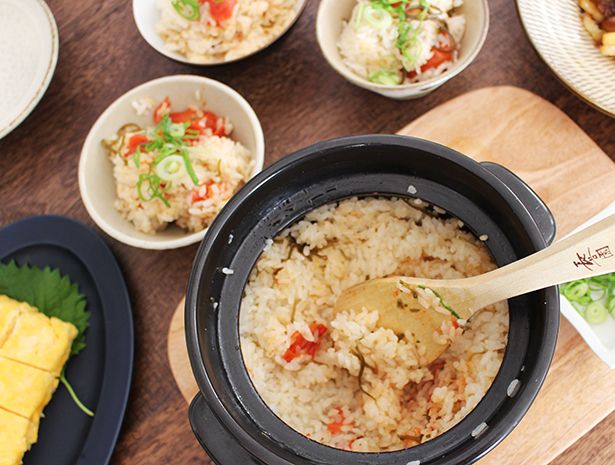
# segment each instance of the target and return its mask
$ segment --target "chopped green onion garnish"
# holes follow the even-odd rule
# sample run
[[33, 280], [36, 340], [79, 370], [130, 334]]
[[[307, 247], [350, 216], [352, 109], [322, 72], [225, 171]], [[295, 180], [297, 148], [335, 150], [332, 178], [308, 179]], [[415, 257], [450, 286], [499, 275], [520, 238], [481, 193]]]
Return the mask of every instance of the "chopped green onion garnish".
[[179, 155], [170, 155], [157, 164], [155, 170], [156, 174], [163, 180], [168, 181], [172, 181], [176, 179], [181, 178], [185, 173], [185, 165], [183, 157]]
[[175, 138], [184, 136], [186, 127], [182, 124], [181, 124], [174, 123], [170, 125], [169, 129], [169, 133], [172, 137], [176, 137]]
[[201, 15], [200, 14], [199, 5], [197, 1], [193, 0], [174, 0], [172, 3], [173, 6], [178, 13], [187, 20], [196, 21], [200, 20]]
[[363, 17], [363, 12], [366, 6], [363, 2], [359, 3], [359, 10], [356, 18], [355, 25], [355, 29], [357, 29], [359, 27]]
[[393, 86], [398, 85], [400, 80], [397, 74], [390, 72], [380, 71], [370, 76], [370, 81], [376, 83], [389, 86]]
[[[164, 114], [161, 120], [151, 132], [146, 133], [151, 137], [151, 141], [145, 144], [144, 151], [150, 152], [155, 150], [158, 154], [149, 167], [148, 172], [140, 175], [137, 184], [138, 196], [144, 201], [150, 201], [156, 198], [160, 199], [169, 208], [169, 202], [162, 196], [172, 187], [172, 181], [182, 176], [187, 172], [195, 185], [200, 184], [191, 163], [187, 147], [189, 140], [197, 138], [199, 134], [197, 130], [188, 129], [190, 123], [172, 123], [169, 114]], [[141, 146], [139, 146], [133, 157], [136, 167], [140, 167]]]
[[380, 67], [383, 71], [392, 72], [396, 72], [397, 70], [398, 65], [398, 61], [396, 57], [392, 55], [384, 55], [380, 60]]
[[606, 321], [609, 312], [615, 319], [615, 272], [603, 275], [574, 281], [560, 285], [560, 292], [587, 321], [594, 324], [600, 324]]
[[373, 5], [368, 5], [363, 11], [363, 19], [366, 23], [375, 28], [379, 29], [383, 29], [387, 28], [392, 25], [393, 20], [392, 16], [389, 12], [384, 9], [380, 7], [376, 7]]
[[569, 300], [573, 301], [577, 301], [583, 298], [588, 293], [589, 289], [589, 284], [584, 280], [576, 281], [568, 284], [568, 286], [564, 288], [563, 293], [565, 297]]
[[140, 163], [141, 149], [141, 145], [139, 145], [133, 155], [133, 161], [137, 169], [140, 168]]
[[[442, 31], [448, 33], [448, 28], [442, 18], [438, 17], [443, 12], [438, 8], [432, 7], [430, 0], [381, 0], [370, 0], [370, 4], [366, 6], [362, 1], [360, 5], [355, 28], [358, 28], [361, 20], [377, 28], [388, 28], [397, 18], [398, 22], [397, 27], [398, 31], [395, 45], [402, 55], [401, 65], [407, 71], [412, 71], [417, 60], [423, 52], [423, 45], [418, 37], [422, 30], [425, 21], [429, 19], [437, 21]], [[392, 75], [388, 74], [382, 75], [377, 73], [370, 77], [370, 81], [388, 85], [398, 85], [404, 80], [399, 78], [395, 84], [391, 81]], [[393, 71], [385, 65], [381, 65], [381, 71]], [[451, 52], [456, 48], [452, 47]]]
[[607, 318], [607, 312], [605, 306], [600, 302], [593, 302], [589, 304], [585, 311], [585, 317], [587, 321], [593, 324], [600, 324], [605, 322]]
[[188, 153], [189, 152], [185, 149], [182, 150], [182, 155], [185, 162], [185, 166], [188, 173], [192, 180], [195, 185], [198, 185], [199, 181], [190, 162]]

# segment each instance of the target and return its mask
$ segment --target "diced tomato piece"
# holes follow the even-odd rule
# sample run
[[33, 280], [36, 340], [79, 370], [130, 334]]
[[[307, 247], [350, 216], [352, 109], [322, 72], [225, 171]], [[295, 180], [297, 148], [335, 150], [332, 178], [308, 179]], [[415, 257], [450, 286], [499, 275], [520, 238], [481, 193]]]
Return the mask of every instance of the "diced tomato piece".
[[201, 198], [199, 194], [198, 189], [194, 189], [191, 194], [191, 203], [195, 204], [194, 203], [204, 199], [205, 198]]
[[225, 135], [224, 124], [218, 124], [219, 117], [214, 113], [210, 111], [204, 111], [205, 126], [212, 130], [213, 135], [221, 137]]
[[164, 114], [169, 112], [170, 106], [170, 102], [168, 97], [168, 95], [155, 110], [153, 116], [153, 117], [155, 124], [157, 124], [161, 121]]
[[205, 0], [205, 1], [200, 1], [201, 5], [206, 2], [210, 4], [210, 12], [212, 19], [216, 20], [218, 27], [221, 22], [225, 21], [231, 18], [234, 9], [236, 4], [236, 0]]
[[308, 326], [314, 337], [314, 341], [307, 341], [297, 330], [291, 337], [291, 344], [283, 356], [287, 363], [290, 363], [293, 359], [303, 355], [309, 355], [313, 358], [321, 343], [320, 338], [328, 331], [325, 325], [315, 323]]
[[432, 48], [433, 55], [425, 64], [421, 66], [421, 71], [424, 72], [429, 69], [435, 69], [443, 63], [447, 61], [452, 61], [453, 57], [453, 49], [449, 47], [443, 47], [439, 49], [435, 48], [436, 47]]
[[210, 111], [204, 111], [203, 113], [203, 117], [205, 121], [205, 127], [211, 128], [213, 130], [216, 128], [218, 116], [214, 113]]
[[[186, 133], [194, 136], [196, 130], [196, 135], [199, 136], [201, 135], [204, 128], [196, 121], [194, 121], [190, 123], [190, 124], [186, 129], [186, 131], [191, 131]], [[184, 138], [183, 141], [188, 144], [193, 145], [197, 143], [197, 139], [191, 138]]]
[[[214, 189], [210, 188], [215, 184], [213, 181], [209, 181], [203, 185], [194, 188], [191, 193], [191, 202], [193, 203], [211, 198], [214, 194]], [[227, 181], [224, 180], [217, 183], [218, 189], [221, 194], [227, 194], [226, 197], [223, 195], [222, 199], [229, 197], [232, 193], [232, 188], [231, 184]], [[205, 192], [203, 196], [200, 194], [202, 187], [206, 187]]]
[[224, 124], [223, 124], [212, 131], [214, 136], [223, 137], [225, 134]]
[[173, 123], [182, 123], [191, 122], [197, 120], [198, 116], [196, 111], [192, 109], [188, 109], [180, 112], [169, 113], [169, 117]]
[[200, 134], [204, 128], [197, 122], [192, 122], [188, 127], [187, 129], [195, 131], [198, 131]]
[[[213, 193], [210, 187], [213, 183], [213, 181], [209, 181], [205, 184], [200, 186], [195, 187], [192, 191], [191, 201], [194, 205], [194, 203], [200, 201], [205, 200], [210, 197]], [[205, 192], [203, 196], [199, 193], [204, 186], [205, 188]]]
[[[327, 428], [331, 434], [335, 435], [341, 432], [341, 428], [343, 425], [345, 421], [345, 416], [344, 418], [343, 412], [341, 408], [337, 408], [338, 414], [335, 420], [331, 422], [327, 425]], [[351, 443], [349, 446], [350, 447]]]
[[136, 152], [138, 146], [144, 144], [148, 143], [150, 140], [147, 135], [141, 134], [135, 134], [129, 139], [128, 144], [128, 150], [124, 156], [127, 157], [131, 155]]

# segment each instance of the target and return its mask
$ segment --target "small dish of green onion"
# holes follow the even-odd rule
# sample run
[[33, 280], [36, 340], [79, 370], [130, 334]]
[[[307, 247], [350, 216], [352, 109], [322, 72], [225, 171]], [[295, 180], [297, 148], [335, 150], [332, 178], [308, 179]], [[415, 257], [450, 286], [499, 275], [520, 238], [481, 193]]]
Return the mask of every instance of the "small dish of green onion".
[[[574, 281], [560, 285], [560, 307], [561, 313], [585, 341], [596, 355], [611, 368], [615, 370], [615, 272], [595, 277]], [[600, 212], [571, 232], [573, 234], [615, 213], [615, 201]]]
[[609, 317], [615, 318], [615, 273], [610, 273], [604, 275], [588, 278], [567, 283], [560, 285], [560, 292], [572, 305], [579, 314], [585, 318], [589, 323], [596, 324], [602, 324], [606, 322]]

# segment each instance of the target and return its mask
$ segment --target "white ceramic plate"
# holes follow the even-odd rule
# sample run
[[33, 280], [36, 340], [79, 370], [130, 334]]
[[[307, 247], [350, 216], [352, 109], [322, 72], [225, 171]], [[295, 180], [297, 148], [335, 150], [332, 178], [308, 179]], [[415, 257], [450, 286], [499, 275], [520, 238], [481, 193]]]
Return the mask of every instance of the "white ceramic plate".
[[57, 62], [59, 47], [59, 39], [57, 27], [53, 15], [43, 0], [0, 0], [0, 139], [8, 134], [28, 116], [43, 96], [52, 78]]
[[615, 59], [603, 56], [582, 24], [577, 0], [542, 1], [534, 0], [517, 0], [517, 5], [522, 24], [532, 44], [542, 58], [560, 80], [579, 96], [597, 108], [611, 116], [615, 116]]
[[296, 16], [286, 28], [275, 38], [265, 46], [249, 54], [236, 59], [222, 62], [202, 63], [195, 63], [190, 61], [182, 54], [166, 50], [164, 40], [155, 32], [155, 26], [160, 18], [160, 11], [157, 7], [157, 0], [133, 0], [133, 11], [135, 22], [140, 33], [147, 43], [160, 53], [174, 60], [195, 65], [204, 66], [218, 65], [237, 61], [248, 57], [266, 48], [276, 41], [287, 32], [298, 19], [307, 4], [307, 0], [298, 0], [297, 5]]

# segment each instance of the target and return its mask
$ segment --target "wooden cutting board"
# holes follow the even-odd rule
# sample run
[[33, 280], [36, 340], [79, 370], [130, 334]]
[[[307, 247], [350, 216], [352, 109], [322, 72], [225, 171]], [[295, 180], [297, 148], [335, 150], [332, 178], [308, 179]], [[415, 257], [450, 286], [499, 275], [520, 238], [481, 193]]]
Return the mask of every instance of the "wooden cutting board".
[[[615, 164], [578, 126], [555, 106], [528, 91], [508, 86], [497, 86], [472, 91], [437, 107], [400, 130], [399, 134], [423, 138], [448, 146], [478, 161], [492, 161], [509, 168], [529, 184], [548, 205], [555, 216], [558, 230], [557, 237], [562, 237], [607, 207], [615, 198]], [[537, 398], [523, 420], [504, 441], [478, 463], [484, 465], [547, 464], [615, 409], [615, 370], [611, 370], [596, 356], [566, 319], [562, 317], [559, 337], [554, 359], [546, 380]], [[188, 402], [198, 391], [188, 360], [184, 330], [184, 300], [177, 307], [171, 323], [168, 338], [168, 355], [172, 371], [181, 392]]]

